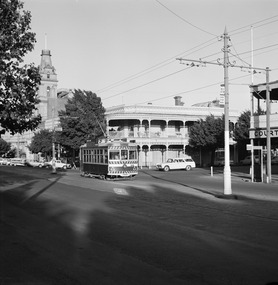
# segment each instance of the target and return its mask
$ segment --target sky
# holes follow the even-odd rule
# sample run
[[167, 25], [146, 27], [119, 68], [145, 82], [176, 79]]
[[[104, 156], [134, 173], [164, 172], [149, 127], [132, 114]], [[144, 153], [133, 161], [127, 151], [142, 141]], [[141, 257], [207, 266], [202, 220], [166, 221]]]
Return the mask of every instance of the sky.
[[[278, 80], [278, 0], [272, 0], [24, 0], [24, 9], [32, 12], [31, 31], [35, 32], [37, 41], [32, 52], [25, 57], [25, 63], [40, 64], [41, 51], [46, 48], [51, 50], [52, 62], [58, 76], [58, 88], [78, 89], [92, 91], [100, 97], [105, 108], [119, 105], [146, 104], [150, 103], [161, 106], [174, 106], [174, 96], [181, 96], [185, 107], [190, 107], [194, 104], [219, 99], [220, 93], [220, 85], [224, 83], [223, 52], [224, 43], [223, 36], [226, 28], [229, 47], [229, 60], [231, 64], [228, 69], [229, 85], [229, 108], [242, 112], [250, 109], [250, 83], [257, 84], [266, 82], [266, 75], [263, 69], [270, 67], [269, 81]], [[253, 63], [256, 73], [252, 77], [247, 67]], [[191, 66], [192, 60], [200, 60], [208, 63]], [[177, 58], [187, 59], [180, 62]]]

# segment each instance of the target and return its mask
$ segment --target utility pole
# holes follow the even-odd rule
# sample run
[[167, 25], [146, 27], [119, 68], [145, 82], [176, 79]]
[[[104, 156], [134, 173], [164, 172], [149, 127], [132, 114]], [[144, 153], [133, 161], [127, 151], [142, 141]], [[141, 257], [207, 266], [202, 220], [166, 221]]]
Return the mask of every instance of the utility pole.
[[[229, 38], [226, 27], [223, 36], [224, 42], [224, 46], [223, 50], [224, 54], [224, 63], [220, 63], [218, 60], [217, 63], [212, 62], [208, 62], [200, 60], [194, 60], [179, 58], [177, 58], [180, 62], [185, 61], [191, 62], [191, 64], [186, 64], [192, 66], [200, 66], [194, 64], [195, 62], [201, 64], [205, 64], [219, 65], [224, 67], [224, 86], [225, 90], [224, 93], [225, 101], [224, 108], [225, 126], [224, 133], [225, 155], [224, 178], [224, 195], [232, 195], [231, 179], [230, 156], [229, 139], [230, 141], [229, 122], [229, 86], [228, 67], [230, 66], [239, 68], [243, 69], [260, 70], [266, 71], [268, 77], [268, 69], [250, 67], [233, 65], [229, 61], [228, 55], [229, 51], [229, 47], [228, 42]], [[267, 82], [267, 90], [269, 90], [268, 84]], [[269, 169], [271, 169], [271, 164]], [[270, 136], [270, 133], [267, 135]], [[267, 81], [268, 82], [268, 78]]]
[[229, 125], [229, 85], [228, 68], [229, 64], [228, 51], [228, 39], [229, 39], [226, 28], [225, 26], [224, 37], [224, 83], [225, 91], [224, 118], [225, 122], [224, 137], [225, 160], [224, 173], [224, 194], [226, 195], [230, 195], [232, 194], [231, 183], [231, 177], [230, 158], [230, 153], [229, 142], [230, 138]]

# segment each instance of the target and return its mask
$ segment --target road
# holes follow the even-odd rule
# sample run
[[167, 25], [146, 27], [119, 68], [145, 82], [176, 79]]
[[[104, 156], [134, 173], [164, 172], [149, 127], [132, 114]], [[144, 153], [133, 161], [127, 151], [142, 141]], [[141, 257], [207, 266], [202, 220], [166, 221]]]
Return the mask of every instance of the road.
[[1, 251], [0, 284], [34, 284], [38, 285], [59, 284], [200, 284], [247, 284], [271, 284], [278, 281], [278, 248], [277, 244], [278, 228], [277, 201], [246, 199], [219, 199], [211, 194], [217, 184], [215, 179], [211, 179], [209, 173], [201, 168], [190, 172], [180, 171], [166, 173], [153, 170], [140, 171], [139, 175], [132, 181], [106, 181], [80, 177], [79, 173], [71, 170], [52, 175], [46, 169], [0, 167], [1, 223]]

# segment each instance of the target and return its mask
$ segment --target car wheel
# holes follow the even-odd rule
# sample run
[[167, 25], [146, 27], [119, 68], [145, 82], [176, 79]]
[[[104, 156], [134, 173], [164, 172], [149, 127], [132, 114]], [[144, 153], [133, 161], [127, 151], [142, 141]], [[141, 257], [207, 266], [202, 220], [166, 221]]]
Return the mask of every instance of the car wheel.
[[66, 170], [67, 168], [66, 164], [64, 167], [63, 165], [63, 169]]
[[41, 168], [42, 168], [42, 164], [39, 164], [38, 167]]
[[185, 169], [187, 170], [185, 171], [190, 171], [192, 167], [189, 165], [187, 165]]
[[164, 169], [165, 173], [166, 172], [170, 170], [169, 166], [165, 166]]

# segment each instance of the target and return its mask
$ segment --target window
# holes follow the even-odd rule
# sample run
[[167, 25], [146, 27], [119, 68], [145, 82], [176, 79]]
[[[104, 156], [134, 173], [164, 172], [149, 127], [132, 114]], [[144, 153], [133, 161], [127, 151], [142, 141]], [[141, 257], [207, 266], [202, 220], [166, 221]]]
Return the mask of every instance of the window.
[[108, 150], [106, 149], [104, 149], [104, 163], [107, 164], [108, 162]]
[[109, 153], [109, 159], [112, 160], [118, 160], [120, 158], [120, 154], [119, 150], [110, 150]]
[[128, 158], [128, 150], [121, 150], [121, 159], [123, 160], [127, 160]]
[[137, 152], [134, 150], [129, 150], [129, 159], [137, 159]]
[[99, 163], [104, 163], [104, 157], [103, 152], [104, 154], [103, 149], [100, 149], [99, 152]]

